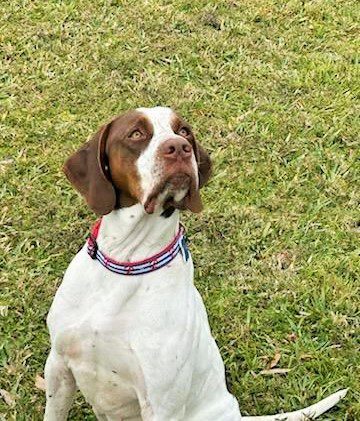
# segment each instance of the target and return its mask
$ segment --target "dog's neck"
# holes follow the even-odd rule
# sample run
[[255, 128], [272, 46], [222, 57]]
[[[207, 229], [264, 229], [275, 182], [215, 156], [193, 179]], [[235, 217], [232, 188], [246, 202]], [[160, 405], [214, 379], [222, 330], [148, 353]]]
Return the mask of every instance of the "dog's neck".
[[102, 219], [97, 241], [100, 249], [103, 253], [116, 260], [122, 262], [129, 261], [131, 262], [144, 259], [157, 253], [167, 246], [172, 240], [176, 234], [179, 227], [179, 212], [177, 209], [170, 217], [161, 216], [160, 211], [150, 214], [146, 213], [142, 205], [137, 204], [132, 206], [116, 210], [105, 216]]

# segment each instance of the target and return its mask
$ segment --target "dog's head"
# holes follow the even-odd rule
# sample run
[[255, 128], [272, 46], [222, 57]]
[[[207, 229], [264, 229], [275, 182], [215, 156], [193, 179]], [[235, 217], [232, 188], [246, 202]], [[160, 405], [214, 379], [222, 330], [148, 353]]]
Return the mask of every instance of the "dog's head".
[[211, 172], [211, 162], [208, 154], [195, 139], [191, 127], [177, 114], [169, 108], [157, 107], [153, 108], [140, 108], [118, 116], [99, 130], [92, 139], [70, 157], [64, 165], [64, 171], [69, 180], [85, 198], [91, 209], [101, 216], [118, 207], [141, 203], [147, 213], [152, 213], [156, 210], [172, 208], [187, 209], [198, 213], [202, 208], [199, 190], [209, 179]]

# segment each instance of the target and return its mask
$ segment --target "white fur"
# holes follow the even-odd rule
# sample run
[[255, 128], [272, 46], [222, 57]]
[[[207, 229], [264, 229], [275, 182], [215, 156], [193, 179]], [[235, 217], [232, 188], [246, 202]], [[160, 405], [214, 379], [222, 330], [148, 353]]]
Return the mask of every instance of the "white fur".
[[[48, 316], [48, 322], [51, 338], [51, 351], [47, 361], [45, 372], [47, 401], [45, 419], [49, 421], [65, 420], [77, 386], [81, 390], [100, 420], [203, 421], [233, 421], [253, 419], [248, 417], [241, 417], [237, 401], [226, 389], [224, 367], [216, 344], [211, 334], [204, 305], [193, 283], [193, 265], [191, 259], [185, 263], [180, 255], [166, 267], [149, 274], [131, 277], [114, 274], [89, 257], [85, 246], [76, 256], [65, 273], [63, 282], [58, 290]], [[115, 211], [103, 218], [98, 238], [99, 248], [119, 261], [142, 259], [159, 251], [171, 241], [178, 229], [179, 219], [178, 210], [169, 218], [162, 218], [159, 213], [146, 214], [141, 204]], [[257, 417], [258, 420], [305, 420], [305, 414], [320, 414], [335, 404], [342, 397], [340, 393], [307, 409], [279, 417]]]
[[[48, 321], [52, 347], [45, 371], [47, 396], [46, 420], [64, 420], [66, 415], [76, 383], [99, 416], [106, 420], [137, 419], [164, 421], [177, 420], [240, 420], [237, 400], [226, 390], [223, 364], [216, 344], [210, 333], [206, 312], [201, 299], [193, 283], [193, 261], [184, 262], [180, 254], [166, 268], [144, 275], [131, 277], [114, 274], [89, 257], [84, 247], [71, 262], [49, 312]], [[99, 234], [99, 247], [117, 260], [137, 260], [158, 252], [172, 240], [178, 228], [179, 212], [175, 211], [170, 218], [162, 218], [159, 213], [149, 215], [145, 213], [140, 204], [115, 211], [103, 218]]]

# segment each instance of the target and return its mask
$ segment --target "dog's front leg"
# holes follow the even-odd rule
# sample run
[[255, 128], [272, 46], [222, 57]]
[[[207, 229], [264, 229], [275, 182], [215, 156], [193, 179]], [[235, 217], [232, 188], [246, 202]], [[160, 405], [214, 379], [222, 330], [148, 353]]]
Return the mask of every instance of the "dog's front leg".
[[64, 362], [62, 357], [57, 354], [54, 350], [51, 350], [46, 363], [45, 370], [46, 396], [46, 407], [44, 421], [62, 421], [67, 419], [67, 416], [71, 406], [76, 389], [76, 384], [73, 376], [70, 370]]

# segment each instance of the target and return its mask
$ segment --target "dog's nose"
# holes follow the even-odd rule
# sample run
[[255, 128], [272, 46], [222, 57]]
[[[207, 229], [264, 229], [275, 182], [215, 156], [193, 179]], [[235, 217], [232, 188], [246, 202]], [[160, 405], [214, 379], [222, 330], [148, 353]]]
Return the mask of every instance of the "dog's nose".
[[167, 159], [176, 159], [180, 157], [184, 159], [190, 158], [192, 153], [192, 146], [187, 140], [179, 138], [172, 138], [174, 139], [169, 139], [164, 142], [161, 147], [161, 152], [163, 157]]

